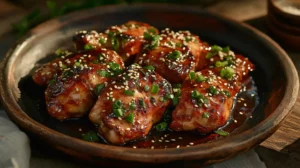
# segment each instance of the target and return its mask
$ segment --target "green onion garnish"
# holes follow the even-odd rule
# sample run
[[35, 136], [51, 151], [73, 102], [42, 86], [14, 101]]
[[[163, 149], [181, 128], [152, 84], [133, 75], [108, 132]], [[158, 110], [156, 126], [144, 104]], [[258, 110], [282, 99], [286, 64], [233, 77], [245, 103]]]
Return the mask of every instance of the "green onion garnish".
[[230, 47], [228, 46], [227, 46], [223, 48], [222, 51], [222, 52], [227, 53], [230, 51]]
[[196, 75], [194, 71], [193, 71], [189, 73], [189, 77], [192, 81], [193, 80], [196, 78]]
[[106, 42], [105, 38], [100, 37], [99, 39], [99, 43], [103, 44], [107, 43]]
[[145, 84], [144, 89], [146, 92], [150, 90], [150, 88], [147, 84], [146, 86]]
[[86, 141], [95, 142], [100, 141], [100, 140], [96, 132], [92, 131], [90, 131], [84, 134], [82, 134], [82, 139]]
[[121, 68], [119, 64], [113, 62], [109, 62], [108, 64], [110, 68], [110, 70], [114, 71], [112, 72], [117, 72], [121, 71]]
[[135, 108], [136, 106], [134, 101], [132, 101], [129, 105], [129, 109], [131, 110], [135, 110]]
[[143, 68], [149, 71], [155, 70], [155, 68], [153, 66], [149, 65], [148, 66], [144, 66]]
[[93, 46], [89, 44], [85, 44], [84, 49], [85, 50], [89, 50], [93, 49]]
[[220, 62], [222, 61], [217, 61], [215, 64], [216, 67], [224, 67], [228, 65], [229, 65], [228, 61], [224, 61]]
[[134, 96], [135, 91], [133, 90], [124, 90], [124, 92], [123, 93], [128, 96]]
[[155, 28], [151, 27], [147, 29], [148, 32], [152, 34], [157, 34], [157, 32]]
[[174, 106], [177, 105], [179, 101], [179, 97], [177, 96], [176, 96], [172, 99], [172, 103]]
[[134, 117], [135, 119], [134, 113], [131, 113], [127, 116], [126, 116], [125, 120], [130, 123], [133, 124], [134, 122]]
[[157, 94], [159, 91], [159, 86], [157, 84], [153, 84], [151, 88], [151, 91], [149, 91], [153, 94]]
[[99, 96], [101, 92], [105, 86], [105, 84], [103, 83], [101, 84], [97, 84], [95, 87], [94, 91], [97, 96]]
[[110, 77], [110, 75], [107, 71], [103, 70], [97, 70], [97, 74], [102, 77]]
[[176, 60], [181, 57], [182, 53], [180, 51], [176, 50], [174, 51], [168, 55], [168, 58], [174, 60]]
[[210, 113], [209, 112], [205, 112], [202, 114], [202, 118], [209, 118], [210, 117]]
[[119, 47], [119, 43], [118, 39], [114, 36], [112, 36], [111, 41], [111, 43], [113, 50], [118, 51]]
[[227, 91], [222, 91], [222, 95], [223, 94], [228, 97], [230, 97], [230, 93]]
[[230, 67], [224, 67], [226, 68], [222, 68], [220, 72], [220, 76], [226, 79], [230, 80], [235, 72], [234, 69], [233, 69]]
[[213, 95], [215, 95], [219, 94], [219, 92], [214, 86], [210, 86], [209, 88], [209, 92]]
[[78, 67], [82, 64], [80, 62], [76, 62], [75, 61], [74, 66]]
[[198, 76], [197, 74], [196, 81], [198, 82], [202, 82], [206, 80], [206, 79], [203, 75], [199, 74]]
[[217, 130], [213, 132], [215, 132], [215, 133], [220, 135], [223, 136], [228, 136], [230, 134], [228, 132], [221, 130]]
[[195, 99], [201, 96], [201, 95], [197, 90], [193, 90], [191, 94], [191, 97]]
[[162, 131], [166, 130], [168, 125], [167, 122], [162, 122], [160, 123], [155, 126], [156, 130], [161, 132]]
[[141, 97], [139, 100], [139, 104], [144, 110], [146, 107], [146, 105], [143, 99]]

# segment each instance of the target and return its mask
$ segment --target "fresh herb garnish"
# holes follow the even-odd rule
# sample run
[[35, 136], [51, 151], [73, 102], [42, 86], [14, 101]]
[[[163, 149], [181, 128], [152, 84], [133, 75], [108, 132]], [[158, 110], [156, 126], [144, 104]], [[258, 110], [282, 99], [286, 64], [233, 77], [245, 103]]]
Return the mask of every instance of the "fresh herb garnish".
[[161, 132], [162, 131], [166, 130], [168, 126], [167, 122], [162, 122], [160, 123], [155, 126], [156, 130]]
[[100, 140], [100, 139], [95, 131], [90, 131], [84, 134], [82, 134], [82, 139], [86, 141], [95, 142], [101, 141]]
[[103, 83], [101, 84], [97, 84], [95, 87], [94, 91], [97, 96], [99, 96], [101, 92], [105, 86], [105, 84]]

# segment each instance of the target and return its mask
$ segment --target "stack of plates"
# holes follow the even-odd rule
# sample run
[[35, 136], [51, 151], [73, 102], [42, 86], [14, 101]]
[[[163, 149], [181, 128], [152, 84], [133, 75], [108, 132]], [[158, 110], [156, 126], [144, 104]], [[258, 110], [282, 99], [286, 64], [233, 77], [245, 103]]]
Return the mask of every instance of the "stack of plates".
[[267, 20], [268, 26], [270, 30], [275, 36], [279, 38], [280, 42], [284, 45], [290, 48], [300, 50], [300, 1], [298, 0], [268, 0], [268, 15]]

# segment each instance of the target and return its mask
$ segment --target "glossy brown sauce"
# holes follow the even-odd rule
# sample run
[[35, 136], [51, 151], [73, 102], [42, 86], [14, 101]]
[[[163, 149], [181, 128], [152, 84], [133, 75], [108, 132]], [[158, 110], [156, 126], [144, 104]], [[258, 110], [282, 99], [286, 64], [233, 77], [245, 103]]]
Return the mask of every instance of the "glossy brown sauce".
[[[189, 147], [217, 139], [222, 136], [215, 133], [205, 135], [193, 132], [178, 132], [167, 130], [164, 132], [157, 132], [154, 127], [151, 131], [148, 136], [141, 140], [130, 143], [124, 146], [136, 148], [147, 148], [154, 149], [161, 148], [159, 149], [172, 148]], [[230, 120], [227, 123], [222, 129], [223, 130], [230, 133], [242, 125], [248, 119], [252, 119], [252, 113], [259, 102], [258, 94], [257, 89], [254, 82], [250, 76], [244, 83], [244, 85], [239, 93], [236, 98], [233, 106]]]
[[[35, 92], [32, 92], [32, 89], [28, 89], [35, 85], [31, 78], [29, 77], [22, 80], [19, 85], [20, 89], [24, 91], [22, 96], [25, 103], [30, 104], [36, 104], [36, 106], [32, 108], [37, 110], [25, 110], [27, 114], [37, 121], [50, 128], [67, 135], [81, 139], [83, 135], [91, 131], [97, 132], [97, 128], [90, 122], [87, 116], [79, 119], [75, 119], [64, 121], [59, 121], [53, 118], [47, 113], [44, 96], [44, 88], [39, 87]], [[159, 132], [153, 127], [149, 134], [144, 138], [124, 145], [125, 147], [138, 148], [147, 148], [152, 149], [163, 148], [169, 148], [188, 147], [199, 144], [214, 140], [221, 137], [220, 135], [213, 133], [205, 135], [193, 132], [176, 132], [169, 130], [163, 132]], [[231, 118], [228, 122], [222, 129], [227, 132], [231, 133], [232, 132], [245, 123], [246, 120], [251, 119], [252, 113], [259, 102], [258, 92], [254, 82], [251, 77], [244, 82], [244, 86], [241, 91], [237, 96], [233, 105]], [[106, 143], [99, 135], [100, 140], [96, 143]]]

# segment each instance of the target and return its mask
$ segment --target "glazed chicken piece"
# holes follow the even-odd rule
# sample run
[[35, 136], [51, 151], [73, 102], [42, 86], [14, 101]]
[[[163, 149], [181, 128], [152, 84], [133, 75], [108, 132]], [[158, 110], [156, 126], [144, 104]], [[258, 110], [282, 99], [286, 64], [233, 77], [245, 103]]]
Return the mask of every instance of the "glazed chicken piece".
[[111, 82], [108, 85], [100, 94], [96, 103], [92, 109], [89, 115], [90, 120], [95, 124], [99, 126], [98, 132], [108, 143], [120, 145], [130, 141], [142, 138], [148, 134], [153, 125], [163, 117], [164, 112], [170, 101], [169, 97], [171, 97], [171, 87], [170, 83], [154, 72], [153, 67], [149, 66], [142, 68], [137, 64], [133, 64], [127, 68], [127, 70]]
[[124, 67], [124, 64], [121, 58], [116, 53], [116, 52], [104, 49], [99, 50], [88, 53], [90, 54], [84, 54], [79, 57], [76, 56], [73, 65], [68, 68], [64, 69], [60, 75], [54, 75], [53, 79], [51, 79], [47, 88], [45, 92], [45, 96], [48, 113], [53, 117], [59, 120], [63, 120], [71, 118], [77, 118], [82, 116], [86, 114], [91, 109], [94, 104], [99, 93], [106, 85], [109, 80], [120, 73]]
[[[243, 80], [247, 78], [249, 72], [254, 69], [254, 65], [246, 58], [240, 55], [235, 56], [233, 53], [229, 63], [223, 54], [222, 56], [217, 55], [210, 58], [211, 67], [196, 73], [191, 72], [188, 78], [185, 80], [181, 89], [181, 99], [172, 114], [172, 121], [170, 125], [170, 128], [176, 131], [197, 131], [201, 133], [209, 133], [225, 125], [229, 118], [233, 104], [233, 99], [242, 87]], [[213, 61], [215, 60], [221, 60], [219, 61]]]
[[135, 62], [142, 65], [151, 65], [155, 67], [157, 72], [170, 82], [173, 83], [180, 83], [186, 78], [190, 71], [194, 71], [199, 68], [206, 66], [204, 62], [207, 51], [207, 44], [200, 41], [198, 36], [193, 35], [188, 31], [181, 31], [175, 32], [168, 29], [164, 29], [160, 35], [150, 34], [145, 34], [144, 38], [149, 42], [144, 45], [144, 48], [140, 54], [136, 58]]
[[122, 25], [117, 25], [111, 27], [103, 33], [99, 33], [95, 31], [89, 31], [91, 32], [83, 31], [79, 31], [73, 39], [77, 50], [85, 50], [97, 48], [102, 47], [114, 50], [122, 57], [125, 62], [128, 60], [133, 60], [133, 56], [140, 52], [142, 44], [144, 43], [143, 37], [144, 33], [149, 32], [156, 34], [159, 33], [157, 29], [145, 23], [133, 21], [130, 21]]
[[[118, 54], [115, 51], [104, 49], [99, 48], [95, 50], [85, 51], [80, 51], [76, 53], [69, 53], [71, 52], [64, 53], [60, 53], [58, 58], [50, 62], [43, 65], [37, 69], [34, 73], [32, 77], [35, 83], [36, 83], [41, 86], [46, 86], [56, 73], [57, 77], [58, 76], [62, 74], [66, 69], [73, 68], [75, 64], [76, 65], [81, 65], [81, 63], [87, 63], [95, 61], [101, 63], [110, 61], [115, 62], [120, 62]], [[107, 57], [103, 57], [101, 61], [99, 60], [97, 61], [96, 57], [100, 57], [100, 55], [103, 55]], [[113, 56], [117, 55], [115, 58]]]

